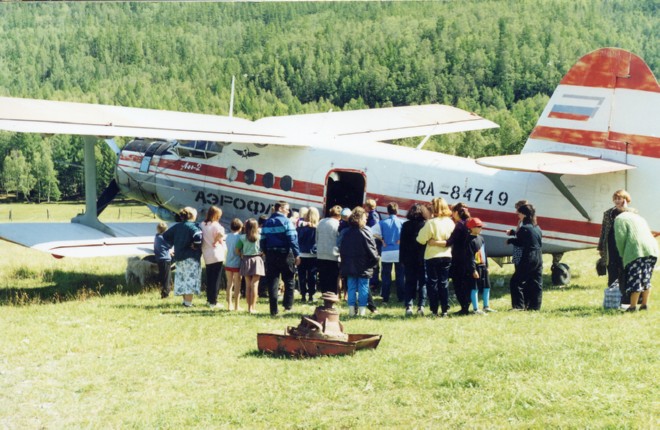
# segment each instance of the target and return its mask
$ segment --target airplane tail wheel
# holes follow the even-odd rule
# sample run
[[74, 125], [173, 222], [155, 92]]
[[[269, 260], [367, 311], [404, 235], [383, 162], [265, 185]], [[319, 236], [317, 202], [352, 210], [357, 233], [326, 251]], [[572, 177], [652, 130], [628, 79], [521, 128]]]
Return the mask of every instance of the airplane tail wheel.
[[553, 286], [559, 286], [566, 285], [570, 282], [571, 278], [570, 269], [568, 265], [564, 263], [558, 263], [552, 266], [551, 271], [551, 278]]

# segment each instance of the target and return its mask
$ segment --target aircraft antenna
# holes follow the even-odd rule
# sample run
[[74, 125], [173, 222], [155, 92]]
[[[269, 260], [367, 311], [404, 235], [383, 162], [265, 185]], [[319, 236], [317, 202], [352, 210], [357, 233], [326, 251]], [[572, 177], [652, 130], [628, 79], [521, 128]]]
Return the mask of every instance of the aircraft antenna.
[[234, 97], [235, 81], [235, 77], [236, 76], [232, 75], [231, 88], [230, 102], [229, 111], [229, 117], [233, 117], [233, 111]]

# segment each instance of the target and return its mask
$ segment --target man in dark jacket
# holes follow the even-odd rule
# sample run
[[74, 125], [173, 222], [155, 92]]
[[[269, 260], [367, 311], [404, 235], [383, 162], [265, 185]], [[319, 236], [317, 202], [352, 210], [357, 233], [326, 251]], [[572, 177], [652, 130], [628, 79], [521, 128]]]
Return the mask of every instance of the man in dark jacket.
[[[280, 275], [285, 287], [283, 305], [286, 312], [292, 309], [294, 297], [294, 282], [295, 266], [300, 264], [298, 239], [295, 226], [287, 217], [290, 210], [288, 203], [282, 201], [275, 203], [273, 215], [263, 224], [261, 235], [261, 248], [265, 253], [266, 284], [268, 288], [271, 316], [276, 316], [278, 312], [278, 296]], [[295, 260], [287, 259], [291, 251]]]

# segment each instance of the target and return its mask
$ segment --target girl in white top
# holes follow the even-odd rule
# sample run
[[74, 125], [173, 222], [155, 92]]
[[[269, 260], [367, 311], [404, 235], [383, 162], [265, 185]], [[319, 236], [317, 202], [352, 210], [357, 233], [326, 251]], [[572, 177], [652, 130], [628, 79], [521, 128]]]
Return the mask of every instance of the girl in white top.
[[222, 215], [221, 209], [215, 206], [211, 206], [208, 211], [205, 220], [201, 225], [203, 241], [202, 244], [202, 255], [206, 264], [207, 284], [207, 291], [206, 289], [208, 303], [211, 308], [218, 308], [217, 299], [220, 286], [222, 269], [226, 254], [226, 249], [224, 241], [225, 235], [225, 231], [219, 222]]

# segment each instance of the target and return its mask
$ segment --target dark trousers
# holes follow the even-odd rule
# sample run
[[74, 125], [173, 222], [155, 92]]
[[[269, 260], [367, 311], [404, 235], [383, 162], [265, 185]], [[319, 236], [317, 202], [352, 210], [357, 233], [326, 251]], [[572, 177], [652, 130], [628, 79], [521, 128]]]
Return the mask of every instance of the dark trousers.
[[510, 291], [512, 307], [514, 309], [525, 309], [525, 303], [524, 299], [523, 286], [521, 278], [521, 270], [519, 270], [518, 266], [515, 266], [514, 272], [510, 280]]
[[322, 293], [327, 292], [332, 292], [338, 294], [339, 264], [337, 261], [329, 260], [317, 259], [317, 266], [318, 282], [319, 288]]
[[417, 306], [420, 308], [425, 307], [427, 295], [425, 269], [423, 264], [418, 265], [417, 267], [409, 265], [404, 266], [405, 277], [404, 300], [405, 307], [412, 307], [416, 296], [417, 298]]
[[471, 301], [470, 295], [471, 293], [471, 285], [466, 282], [466, 278], [465, 273], [468, 270], [464, 267], [460, 266], [456, 266], [452, 268], [453, 274], [452, 281], [456, 298], [461, 308], [461, 312], [468, 313]]
[[394, 266], [395, 274], [396, 292], [398, 301], [403, 301], [404, 297], [404, 274], [403, 265], [400, 263], [393, 263], [381, 262], [381, 277], [382, 281], [381, 286], [381, 296], [384, 302], [389, 301], [392, 279], [392, 266]]
[[165, 298], [169, 295], [171, 287], [171, 260], [157, 260], [158, 270], [158, 280], [161, 287], [161, 298]]
[[301, 262], [297, 270], [298, 270], [299, 288], [304, 301], [306, 297], [311, 300], [316, 291], [317, 275], [317, 259], [313, 258], [301, 257]]
[[207, 300], [209, 304], [213, 305], [217, 304], [217, 300], [218, 294], [220, 287], [221, 281], [221, 277], [223, 266], [223, 262], [215, 262], [217, 263], [206, 264], [206, 273], [207, 283], [206, 290]]
[[542, 302], [542, 260], [535, 262], [523, 262], [515, 267], [514, 273], [510, 281], [510, 285], [512, 304], [513, 309], [540, 310]]
[[293, 307], [294, 289], [294, 283], [295, 265], [288, 257], [288, 253], [270, 252], [266, 251], [266, 255], [265, 268], [266, 269], [265, 282], [268, 287], [270, 310], [270, 315], [276, 315], [278, 312], [278, 298], [280, 275], [285, 287], [283, 303], [285, 310], [289, 310]]
[[432, 313], [438, 314], [439, 303], [444, 314], [449, 309], [448, 298], [448, 293], [449, 271], [451, 263], [451, 258], [433, 258], [425, 261], [427, 281], [427, 289], [429, 301], [429, 306]]

